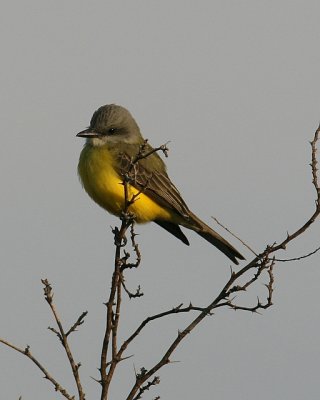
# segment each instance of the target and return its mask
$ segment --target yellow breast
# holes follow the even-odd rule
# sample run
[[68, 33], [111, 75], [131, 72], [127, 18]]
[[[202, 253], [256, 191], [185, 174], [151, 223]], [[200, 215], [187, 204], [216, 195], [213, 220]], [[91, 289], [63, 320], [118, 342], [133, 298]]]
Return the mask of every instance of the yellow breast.
[[[109, 151], [106, 146], [95, 146], [85, 145], [81, 153], [78, 168], [78, 172], [85, 190], [94, 201], [109, 212], [115, 215], [119, 216], [124, 208], [124, 187], [122, 183], [122, 179], [117, 173], [114, 168], [114, 161], [112, 155]], [[140, 193], [135, 202], [131, 205], [129, 210], [134, 214], [137, 222], [142, 223], [152, 221], [156, 219], [169, 220], [171, 219], [170, 211], [160, 206], [143, 193]], [[129, 199], [139, 191], [129, 184]]]

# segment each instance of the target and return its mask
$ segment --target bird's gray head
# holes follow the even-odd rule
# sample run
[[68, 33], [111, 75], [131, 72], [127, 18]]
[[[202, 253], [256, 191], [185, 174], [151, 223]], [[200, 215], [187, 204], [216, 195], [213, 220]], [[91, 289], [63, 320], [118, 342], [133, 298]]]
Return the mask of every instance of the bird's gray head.
[[113, 104], [102, 106], [97, 110], [94, 113], [91, 119], [89, 128], [77, 134], [78, 137], [85, 137], [89, 143], [95, 146], [100, 146], [109, 143], [140, 143], [142, 140], [140, 130], [136, 122], [128, 110], [121, 106]]

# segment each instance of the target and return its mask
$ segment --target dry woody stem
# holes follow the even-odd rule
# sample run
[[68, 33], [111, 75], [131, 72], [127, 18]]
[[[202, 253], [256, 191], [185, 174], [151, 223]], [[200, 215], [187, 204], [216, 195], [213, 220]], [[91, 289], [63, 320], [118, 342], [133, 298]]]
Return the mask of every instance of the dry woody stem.
[[[317, 146], [320, 130], [319, 126], [311, 143], [311, 165], [312, 182], [316, 192], [315, 208], [309, 219], [292, 233], [287, 235], [281, 242], [267, 246], [265, 250], [259, 253], [254, 252], [245, 242], [236, 236], [254, 255], [253, 259], [237, 271], [231, 270], [230, 276], [216, 297], [204, 306], [196, 306], [192, 304], [185, 306], [181, 303], [170, 309], [161, 311], [149, 316], [137, 324], [136, 328], [119, 344], [119, 338], [120, 316], [124, 314], [122, 307], [123, 299], [123, 294], [131, 299], [136, 299], [143, 296], [140, 286], [132, 292], [126, 285], [125, 274], [128, 269], [135, 269], [139, 267], [141, 260], [141, 254], [134, 229], [134, 221], [135, 217], [130, 211], [130, 207], [138, 198], [145, 188], [138, 193], [130, 197], [128, 187], [130, 180], [130, 174], [138, 161], [149, 156], [153, 153], [161, 151], [167, 156], [168, 149], [166, 144], [158, 147], [150, 151], [146, 151], [147, 145], [147, 139], [140, 147], [138, 154], [132, 158], [127, 171], [123, 176], [123, 184], [125, 201], [121, 218], [121, 226], [113, 229], [115, 247], [114, 266], [110, 290], [106, 303], [106, 322], [103, 339], [99, 369], [100, 377], [97, 381], [101, 386], [101, 400], [108, 400], [110, 386], [119, 363], [131, 357], [126, 354], [130, 346], [149, 324], [160, 322], [169, 315], [180, 314], [190, 314], [192, 320], [173, 337], [169, 347], [158, 358], [154, 365], [148, 368], [142, 366], [135, 373], [134, 380], [128, 394], [121, 398], [128, 400], [135, 400], [142, 399], [145, 394], [160, 383], [159, 370], [164, 366], [170, 363], [172, 355], [185, 337], [193, 331], [207, 316], [212, 315], [216, 309], [226, 307], [230, 309], [258, 313], [272, 306], [274, 286], [274, 268], [278, 261], [284, 262], [297, 261], [311, 256], [319, 250], [320, 246], [307, 254], [289, 259], [277, 259], [275, 255], [280, 250], [285, 250], [289, 244], [302, 235], [319, 216], [320, 212], [320, 188], [318, 175]], [[79, 373], [80, 363], [76, 362], [68, 340], [71, 334], [77, 331], [84, 321], [87, 312], [82, 313], [69, 329], [64, 328], [53, 300], [53, 292], [52, 287], [48, 281], [43, 279], [44, 295], [52, 313], [57, 327], [48, 327], [57, 336], [63, 347], [67, 357], [77, 389], [77, 397], [71, 394], [57, 381], [31, 352], [29, 346], [22, 348], [16, 346], [4, 339], [0, 339], [0, 343], [20, 353], [29, 358], [52, 384], [55, 390], [68, 400], [85, 400], [85, 396]], [[240, 304], [238, 295], [252, 289], [253, 285], [263, 279], [265, 283], [265, 293], [263, 301], [259, 299], [249, 305]], [[133, 253], [133, 258], [126, 248], [128, 244], [127, 235], [130, 236], [130, 243]], [[158, 395], [153, 399], [160, 399]], [[224, 226], [216, 220], [219, 225]]]
[[[250, 311], [256, 313], [271, 306], [273, 293], [275, 260], [274, 253], [281, 249], [285, 249], [288, 244], [302, 234], [316, 219], [320, 213], [319, 200], [319, 187], [317, 173], [316, 145], [320, 131], [318, 127], [311, 145], [312, 149], [311, 161], [313, 184], [317, 193], [316, 210], [303, 226], [293, 233], [285, 238], [281, 243], [268, 246], [262, 253], [257, 254], [246, 244], [238, 238], [247, 248], [255, 254], [255, 258], [236, 272], [232, 271], [230, 277], [218, 295], [209, 305], [202, 307], [191, 305], [185, 307], [181, 304], [168, 310], [150, 316], [140, 323], [131, 335], [118, 347], [114, 348], [112, 360], [104, 364], [109, 366], [109, 372], [99, 371], [107, 377], [114, 373], [115, 368], [118, 363], [127, 357], [123, 357], [129, 346], [141, 333], [148, 324], [172, 314], [196, 312], [198, 314], [173, 340], [167, 350], [151, 368], [147, 369], [142, 366], [140, 373], [136, 373], [135, 381], [126, 399], [131, 400], [140, 399], [145, 391], [160, 383], [160, 378], [155, 375], [164, 365], [168, 364], [173, 353], [185, 337], [206, 317], [212, 314], [215, 309], [227, 306], [234, 310]], [[126, 177], [124, 177], [125, 196], [127, 200], [123, 218], [121, 228], [115, 232], [118, 236], [116, 251], [115, 274], [117, 270], [117, 265], [121, 264], [119, 271], [123, 283], [125, 278], [121, 274], [126, 268], [133, 267], [128, 261], [129, 253], [125, 252], [124, 257], [120, 257], [122, 244], [127, 243], [124, 239], [127, 229], [131, 226], [131, 237], [134, 230], [133, 223], [134, 217], [129, 215], [129, 207], [137, 198], [128, 199], [128, 192], [126, 188]], [[267, 276], [265, 301], [257, 300], [256, 304], [245, 306], [235, 302], [236, 293], [245, 292], [263, 276]], [[137, 157], [133, 160], [128, 172], [134, 167], [134, 163], [138, 161], [143, 153], [142, 148]], [[140, 252], [133, 242], [139, 265], [141, 259]], [[109, 387], [102, 392], [101, 400], [106, 400]], [[102, 380], [100, 384], [109, 386], [111, 380]], [[238, 283], [243, 276], [247, 276], [245, 283]], [[119, 303], [114, 301], [113, 306], [120, 310]], [[118, 324], [113, 326], [114, 331], [118, 328]], [[163, 150], [161, 145], [156, 151]], [[315, 251], [307, 255], [312, 255]], [[115, 331], [114, 336], [118, 336]], [[121, 289], [120, 285], [116, 287]], [[251, 275], [247, 275], [251, 271]]]

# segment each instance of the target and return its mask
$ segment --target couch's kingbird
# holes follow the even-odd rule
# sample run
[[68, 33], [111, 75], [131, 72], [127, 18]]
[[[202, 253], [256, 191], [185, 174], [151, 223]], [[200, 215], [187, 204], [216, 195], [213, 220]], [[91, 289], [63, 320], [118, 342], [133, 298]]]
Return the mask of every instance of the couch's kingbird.
[[[84, 188], [91, 198], [102, 207], [116, 216], [120, 216], [124, 208], [125, 199], [123, 181], [123, 176], [127, 173], [132, 159], [137, 156], [141, 147], [145, 142], [136, 122], [128, 110], [118, 105], [111, 104], [102, 106], [93, 114], [89, 128], [76, 135], [87, 139], [80, 156], [78, 172]], [[153, 221], [188, 245], [189, 241], [181, 230], [179, 224], [196, 232], [201, 236], [220, 250], [236, 264], [244, 258], [234, 247], [191, 212], [167, 174], [165, 164], [156, 152], [145, 158], [140, 159], [131, 169], [128, 190], [130, 196], [141, 192], [129, 208], [138, 224]], [[153, 149], [148, 143], [144, 145], [146, 153]]]

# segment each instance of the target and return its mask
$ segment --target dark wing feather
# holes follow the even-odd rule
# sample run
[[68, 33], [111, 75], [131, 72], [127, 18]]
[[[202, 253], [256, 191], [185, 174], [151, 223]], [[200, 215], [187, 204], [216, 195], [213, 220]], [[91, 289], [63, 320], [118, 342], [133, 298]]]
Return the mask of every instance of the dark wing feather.
[[[188, 240], [181, 230], [178, 224], [182, 225], [197, 232], [201, 236], [220, 250], [236, 264], [238, 264], [237, 258], [244, 259], [244, 257], [230, 244], [216, 232], [203, 222], [190, 211], [181, 197], [180, 193], [170, 180], [166, 172], [165, 166], [158, 154], [154, 153], [149, 156], [148, 159], [151, 163], [144, 159], [139, 160], [132, 168], [131, 163], [131, 157], [125, 152], [120, 152], [118, 156], [116, 168], [117, 172], [122, 176], [130, 170], [129, 175], [132, 181], [129, 183], [139, 190], [141, 190], [152, 199], [164, 207], [173, 211], [182, 218], [178, 223], [157, 220], [153, 221], [187, 244], [189, 244]], [[138, 148], [134, 156], [139, 152]], [[147, 152], [152, 148], [149, 146]]]
[[180, 228], [180, 226], [176, 224], [166, 221], [155, 220], [154, 222], [172, 234], [179, 239], [184, 243], [187, 245], [189, 245], [189, 241]]
[[[179, 215], [186, 219], [189, 219], [189, 210], [186, 204], [183, 200], [178, 190], [171, 181], [166, 172], [164, 164], [159, 156], [155, 152], [147, 158], [155, 163], [151, 162], [151, 169], [150, 166], [150, 162], [146, 162], [146, 159], [139, 160], [131, 169], [129, 175], [132, 180], [130, 183], [136, 188], [164, 207], [173, 210]], [[131, 158], [126, 152], [120, 152], [118, 158], [116, 168], [118, 173], [122, 176], [127, 173], [130, 168]], [[153, 167], [154, 164], [160, 168]], [[153, 161], [149, 159], [153, 157]]]

